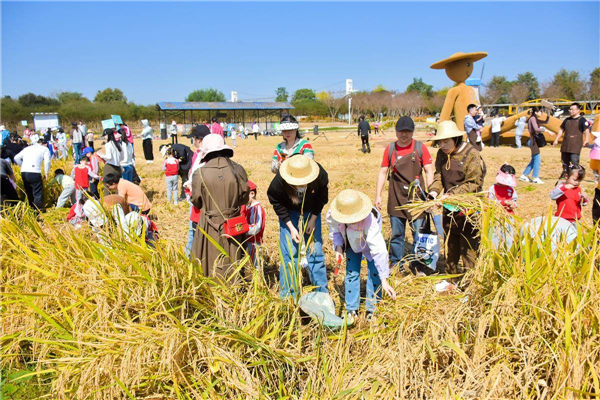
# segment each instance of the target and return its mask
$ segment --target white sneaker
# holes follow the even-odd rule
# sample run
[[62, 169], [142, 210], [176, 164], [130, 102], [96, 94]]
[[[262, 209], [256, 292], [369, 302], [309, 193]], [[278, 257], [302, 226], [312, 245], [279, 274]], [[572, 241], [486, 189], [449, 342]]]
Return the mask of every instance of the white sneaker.
[[544, 184], [544, 183], [541, 179], [537, 178], [535, 178], [531, 181], [534, 183], [539, 184]]
[[527, 182], [531, 182], [531, 180], [529, 179], [530, 178], [524, 175], [521, 175], [519, 179], [521, 181]]

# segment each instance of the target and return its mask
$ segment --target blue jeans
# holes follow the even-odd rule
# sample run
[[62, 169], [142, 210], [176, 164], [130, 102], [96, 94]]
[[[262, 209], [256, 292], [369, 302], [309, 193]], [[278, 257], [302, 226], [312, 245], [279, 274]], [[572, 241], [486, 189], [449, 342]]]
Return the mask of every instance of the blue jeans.
[[81, 156], [82, 144], [83, 143], [73, 143], [74, 154], [75, 162], [76, 165], [79, 164]]
[[197, 228], [197, 223], [194, 222], [190, 220], [189, 223], [188, 236], [188, 240], [185, 249], [185, 253], [188, 258], [190, 257], [191, 253], [191, 251], [194, 239], [195, 232]]
[[133, 181], [133, 166], [131, 165], [123, 165], [122, 168], [122, 174], [121, 178], [131, 182]]
[[532, 156], [531, 160], [525, 169], [523, 173], [523, 175], [528, 176], [531, 172], [533, 169], [533, 177], [534, 179], [539, 177], [540, 168], [541, 164], [541, 154], [532, 155]]
[[[390, 264], [393, 266], [400, 262], [405, 257], [405, 236], [407, 219], [390, 215], [390, 219], [392, 230], [392, 235], [390, 239]], [[412, 221], [410, 224], [413, 234], [413, 235], [420, 230], [424, 223], [425, 219], [418, 219]]]
[[[349, 247], [346, 251], [346, 258], [345, 297], [346, 311], [358, 311], [360, 303], [360, 278], [362, 253], [356, 253]], [[368, 262], [367, 286], [366, 310], [374, 313], [377, 302], [382, 298], [381, 280], [373, 260]]]
[[[290, 296], [296, 297], [300, 292], [300, 285], [302, 276], [300, 262], [301, 258], [299, 248], [299, 243], [295, 243], [291, 238], [291, 234], [285, 222], [280, 219], [280, 237], [279, 242], [283, 263], [280, 267], [280, 296], [282, 299]], [[313, 236], [313, 240], [307, 251], [308, 270], [310, 279], [312, 285], [316, 286], [315, 291], [328, 293], [327, 284], [327, 277], [325, 263], [325, 259], [322, 248], [321, 214], [317, 218]], [[298, 229], [300, 214], [298, 211], [290, 210], [290, 216], [293, 226]], [[298, 231], [301, 236], [301, 243], [306, 243], [310, 235], [305, 234], [302, 241], [302, 232]], [[310, 219], [311, 214], [309, 213], [304, 216], [304, 225]]]

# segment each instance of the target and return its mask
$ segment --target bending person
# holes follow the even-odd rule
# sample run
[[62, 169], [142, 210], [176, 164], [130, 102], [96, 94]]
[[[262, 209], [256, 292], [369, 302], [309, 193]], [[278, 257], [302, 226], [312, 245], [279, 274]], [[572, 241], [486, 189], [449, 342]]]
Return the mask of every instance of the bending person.
[[[296, 260], [303, 259], [300, 263], [307, 267], [312, 285], [316, 286], [316, 291], [323, 292], [328, 292], [325, 262], [322, 246], [321, 213], [323, 208], [328, 201], [328, 175], [321, 165], [305, 155], [296, 155], [285, 160], [268, 188], [267, 195], [279, 219], [280, 231], [279, 244], [284, 263], [280, 267], [280, 297], [298, 296], [300, 292], [301, 272]], [[310, 235], [314, 236], [313, 241], [309, 242]]]

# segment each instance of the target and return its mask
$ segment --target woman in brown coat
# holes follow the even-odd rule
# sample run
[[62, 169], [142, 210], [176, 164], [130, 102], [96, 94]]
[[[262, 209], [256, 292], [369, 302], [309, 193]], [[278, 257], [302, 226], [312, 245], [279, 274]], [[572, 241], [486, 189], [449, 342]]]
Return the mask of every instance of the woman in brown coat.
[[[438, 126], [438, 133], [434, 139], [441, 145], [436, 157], [434, 179], [429, 189], [430, 196], [436, 198], [443, 190], [444, 194], [440, 199], [453, 194], [477, 193], [481, 191], [485, 173], [485, 169], [479, 151], [462, 139], [465, 132], [459, 130], [454, 121], [443, 121]], [[446, 272], [450, 274], [462, 273], [475, 265], [480, 242], [479, 227], [474, 225], [467, 220], [462, 211], [450, 211], [444, 207], [443, 222], [445, 234], [447, 239], [446, 262]], [[458, 267], [460, 258], [462, 258], [463, 270]]]
[[[249, 196], [249, 190], [247, 174], [242, 166], [230, 160], [234, 153], [232, 149], [224, 143], [222, 136], [215, 134], [210, 134], [205, 137], [202, 143], [204, 157], [201, 161], [205, 164], [196, 170], [192, 177], [192, 190], [191, 201], [196, 208], [201, 209], [201, 213], [197, 231], [194, 236], [192, 251], [193, 258], [198, 259], [206, 276], [215, 277], [221, 280], [229, 279], [237, 267], [236, 263], [242, 259], [244, 255], [243, 245], [238, 245], [244, 242], [245, 235], [229, 237], [224, 234], [224, 225], [226, 220], [240, 216], [242, 205], [248, 204]], [[220, 245], [226, 254], [222, 253], [209, 239], [209, 237]], [[238, 281], [237, 275], [232, 281]]]

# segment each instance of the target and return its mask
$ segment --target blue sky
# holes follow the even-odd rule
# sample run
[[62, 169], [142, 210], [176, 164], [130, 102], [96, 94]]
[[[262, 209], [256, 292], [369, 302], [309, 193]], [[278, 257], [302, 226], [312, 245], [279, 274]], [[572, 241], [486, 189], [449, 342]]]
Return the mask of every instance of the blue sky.
[[47, 95], [61, 91], [78, 91], [92, 99], [97, 90], [112, 87], [122, 88], [129, 100], [149, 105], [160, 101], [182, 101], [191, 90], [214, 86], [228, 97], [231, 90], [237, 90], [241, 99], [271, 97], [278, 86], [286, 86], [289, 92], [306, 87], [318, 90], [343, 90], [345, 78], [353, 78], [355, 89], [371, 89], [380, 83], [390, 89], [405, 89], [415, 76], [439, 88], [452, 84], [442, 71], [429, 69], [429, 65], [458, 51], [488, 51], [488, 57], [474, 65], [477, 78], [485, 61], [484, 81], [494, 75], [504, 75], [511, 79], [521, 72], [531, 71], [542, 80], [548, 79], [560, 68], [575, 69], [587, 74], [600, 64], [599, 45], [600, 2], [546, 2], [522, 3], [481, 2], [407, 3], [273, 3], [171, 3], [149, 2], [65, 3], [1, 2], [2, 95], [16, 96], [29, 92]]

